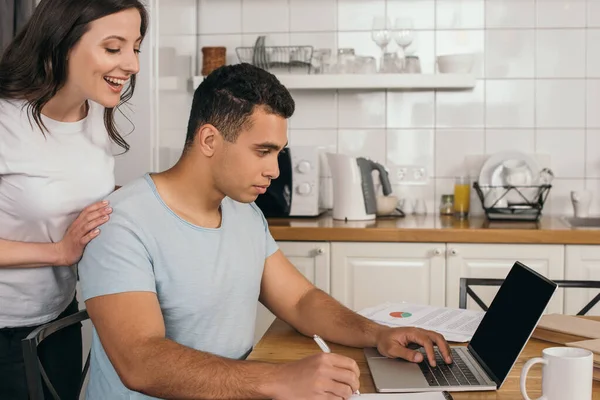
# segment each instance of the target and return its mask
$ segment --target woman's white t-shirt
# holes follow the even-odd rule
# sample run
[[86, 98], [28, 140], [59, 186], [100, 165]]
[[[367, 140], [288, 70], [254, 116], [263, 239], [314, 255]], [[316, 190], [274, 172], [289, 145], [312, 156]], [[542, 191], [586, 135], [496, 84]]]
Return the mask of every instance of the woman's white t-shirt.
[[[70, 123], [60, 122], [41, 116], [49, 132], [42, 132], [28, 112], [23, 101], [0, 100], [0, 239], [25, 242], [57, 242], [61, 240], [67, 229], [85, 207], [103, 198], [115, 189], [114, 162], [109, 137], [103, 121], [104, 107], [89, 100], [88, 116], [81, 121]], [[49, 267], [38, 268], [0, 268], [0, 328], [38, 325], [55, 319], [73, 299], [76, 287], [76, 266]]]

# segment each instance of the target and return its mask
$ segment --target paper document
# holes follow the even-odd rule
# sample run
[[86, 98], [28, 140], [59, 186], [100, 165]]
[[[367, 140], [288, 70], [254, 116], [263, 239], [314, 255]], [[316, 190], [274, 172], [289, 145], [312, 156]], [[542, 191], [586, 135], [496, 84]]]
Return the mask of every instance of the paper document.
[[397, 327], [412, 326], [437, 332], [443, 335], [447, 341], [458, 342], [465, 342], [470, 341], [486, 312], [481, 311], [458, 309], [406, 303], [392, 303], [388, 302], [380, 305], [359, 311], [360, 314], [378, 323], [393, 327]]
[[547, 314], [542, 316], [537, 326], [542, 329], [591, 339], [600, 339], [600, 322], [581, 318], [576, 316], [560, 314]]
[[378, 399], [385, 400], [451, 400], [452, 396], [447, 392], [428, 392], [426, 393], [409, 393], [387, 394], [364, 394], [352, 396], [351, 399], [362, 400], [374, 400]]

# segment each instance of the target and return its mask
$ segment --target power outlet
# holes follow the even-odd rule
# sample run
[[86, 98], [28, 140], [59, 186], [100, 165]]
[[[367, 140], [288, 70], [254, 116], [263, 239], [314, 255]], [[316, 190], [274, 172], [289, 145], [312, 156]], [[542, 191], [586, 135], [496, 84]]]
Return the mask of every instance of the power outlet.
[[392, 184], [405, 185], [418, 185], [427, 183], [428, 177], [427, 171], [424, 166], [414, 165], [402, 165], [390, 167], [390, 179], [392, 182]]

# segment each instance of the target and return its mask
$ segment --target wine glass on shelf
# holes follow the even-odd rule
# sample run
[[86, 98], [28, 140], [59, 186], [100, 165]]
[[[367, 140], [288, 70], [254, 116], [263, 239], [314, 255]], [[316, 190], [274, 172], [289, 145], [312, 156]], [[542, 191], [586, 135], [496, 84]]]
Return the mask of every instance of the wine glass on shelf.
[[414, 26], [412, 18], [403, 17], [399, 17], [395, 19], [394, 30], [394, 38], [398, 46], [402, 48], [402, 55], [403, 61], [405, 64], [406, 56], [406, 50], [412, 43], [414, 39]]
[[383, 62], [383, 55], [385, 54], [385, 50], [387, 46], [391, 40], [392, 36], [391, 24], [388, 18], [383, 16], [377, 16], [373, 18], [371, 35], [374, 42], [379, 46], [381, 50], [380, 65], [380, 69]]

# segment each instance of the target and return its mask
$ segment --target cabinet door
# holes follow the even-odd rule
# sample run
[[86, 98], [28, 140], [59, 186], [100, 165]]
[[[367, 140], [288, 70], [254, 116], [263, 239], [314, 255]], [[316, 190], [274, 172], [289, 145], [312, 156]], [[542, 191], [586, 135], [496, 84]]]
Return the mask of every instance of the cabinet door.
[[332, 243], [331, 293], [333, 297], [349, 308], [357, 311], [389, 301], [394, 302], [406, 301], [414, 303], [444, 306], [445, 274], [445, 244], [407, 243]]
[[[459, 299], [459, 283], [461, 277], [486, 278], [505, 278], [515, 261], [519, 261], [541, 274], [551, 279], [563, 279], [564, 273], [564, 245], [479, 244], [449, 244], [447, 246], [447, 271], [446, 306], [451, 307], [458, 307]], [[473, 287], [474, 292], [489, 306], [499, 287]], [[546, 313], [562, 313], [563, 307], [563, 293], [559, 290], [555, 294], [547, 308]], [[480, 309], [472, 299], [468, 296], [467, 309]]]
[[[568, 245], [566, 251], [565, 279], [570, 280], [589, 280], [600, 281], [600, 246]], [[600, 289], [588, 289], [571, 288], [564, 289], [565, 303], [565, 313], [573, 315], [577, 313], [600, 292]], [[585, 315], [600, 315], [600, 304], [598, 304]]]
[[[278, 242], [279, 248], [295, 267], [314, 285], [329, 294], [330, 278], [330, 244], [323, 242]], [[255, 344], [260, 339], [272, 323], [275, 317], [268, 309], [259, 302], [258, 306], [255, 331]]]
[[312, 283], [317, 287], [327, 293], [330, 293], [330, 244], [326, 242], [278, 242], [279, 248], [293, 265]]

